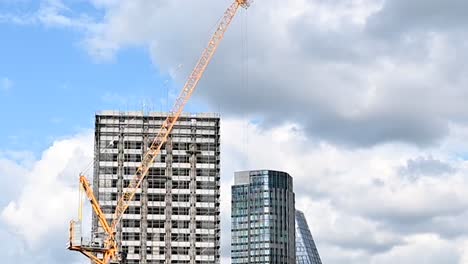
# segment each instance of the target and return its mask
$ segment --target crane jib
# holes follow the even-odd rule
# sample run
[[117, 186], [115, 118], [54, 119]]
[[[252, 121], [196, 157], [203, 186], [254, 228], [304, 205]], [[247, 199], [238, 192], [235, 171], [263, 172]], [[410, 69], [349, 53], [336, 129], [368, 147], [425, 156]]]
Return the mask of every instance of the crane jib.
[[[206, 69], [237, 12], [240, 7], [247, 8], [251, 5], [251, 0], [236, 0], [226, 10], [222, 19], [218, 26], [216, 31], [212, 36], [196, 65], [191, 73], [174, 105], [148, 150], [144, 155], [141, 164], [132, 178], [124, 193], [118, 201], [113, 217], [111, 225], [108, 224], [105, 215], [101, 209], [96, 198], [91, 189], [88, 181], [85, 176], [80, 176], [80, 183], [85, 186], [86, 193], [93, 206], [94, 212], [106, 233], [107, 237], [102, 246], [89, 246], [81, 244], [81, 240], [76, 238], [76, 222], [72, 221], [70, 225], [70, 244], [68, 248], [71, 250], [80, 252], [97, 264], [107, 264], [111, 261], [116, 261], [119, 254], [115, 238], [116, 228], [141, 184], [143, 180], [147, 175], [151, 166], [160, 153], [172, 130], [181, 115], [186, 104], [196, 88]], [[98, 258], [98, 254], [102, 254], [102, 259]]]

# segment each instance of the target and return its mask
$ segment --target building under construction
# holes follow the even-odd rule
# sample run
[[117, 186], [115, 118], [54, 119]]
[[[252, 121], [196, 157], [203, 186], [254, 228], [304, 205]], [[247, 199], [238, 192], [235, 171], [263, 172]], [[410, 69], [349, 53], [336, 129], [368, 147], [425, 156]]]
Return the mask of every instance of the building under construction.
[[[219, 206], [220, 174], [220, 119], [218, 114], [183, 114], [179, 119], [156, 161], [150, 168], [147, 176], [143, 181], [134, 198], [116, 229], [116, 239], [119, 251], [123, 254], [127, 264], [141, 263], [146, 264], [172, 263], [177, 264], [212, 264], [219, 263], [220, 233], [220, 210]], [[125, 191], [142, 160], [144, 154], [167, 117], [167, 113], [118, 112], [104, 111], [96, 115], [95, 132], [95, 158], [93, 190], [108, 221], [111, 221], [118, 201]], [[97, 242], [105, 233], [94, 214], [93, 221], [93, 233]]]

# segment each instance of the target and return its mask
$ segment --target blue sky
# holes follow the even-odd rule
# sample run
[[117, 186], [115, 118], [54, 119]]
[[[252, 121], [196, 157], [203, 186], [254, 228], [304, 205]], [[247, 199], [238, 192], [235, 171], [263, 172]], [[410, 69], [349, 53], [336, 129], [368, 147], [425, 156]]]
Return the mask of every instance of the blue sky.
[[[131, 47], [123, 49], [110, 60], [101, 60], [91, 57], [83, 45], [83, 34], [81, 30], [65, 29], [59, 26], [49, 25], [34, 22], [25, 24], [0, 22], [0, 30], [2, 37], [0, 52], [0, 78], [7, 79], [10, 87], [0, 92], [0, 112], [5, 125], [0, 131], [0, 144], [2, 148], [14, 151], [27, 150], [37, 154], [46, 148], [56, 139], [94, 128], [94, 112], [102, 110], [123, 110], [168, 111], [167, 99], [171, 107], [176, 92], [180, 89], [180, 83], [175, 84], [169, 75], [161, 73], [156, 65], [152, 62], [147, 50], [141, 47]], [[0, 14], [11, 14], [19, 16], [36, 12], [39, 2], [29, 1], [16, 3], [7, 1], [0, 3]], [[100, 15], [99, 11], [86, 1], [70, 1], [68, 13], [75, 14]], [[197, 111], [202, 106], [190, 105], [187, 110]]]
[[[40, 151], [47, 147], [53, 140], [59, 137], [76, 133], [84, 129], [92, 128], [94, 124], [93, 116], [96, 111], [107, 109], [127, 110], [142, 109], [144, 103], [155, 110], [167, 109], [160, 100], [166, 100], [167, 90], [173, 87], [169, 77], [162, 75], [152, 63], [145, 50], [136, 48], [124, 50], [112, 62], [95, 62], [80, 45], [81, 35], [77, 32], [39, 26], [26, 26], [2, 23], [0, 27], [2, 33], [0, 75], [12, 81], [12, 87], [0, 94], [0, 108], [2, 120], [6, 126], [0, 130], [0, 145], [11, 150], [29, 150]], [[128, 102], [123, 101], [126, 97]]]

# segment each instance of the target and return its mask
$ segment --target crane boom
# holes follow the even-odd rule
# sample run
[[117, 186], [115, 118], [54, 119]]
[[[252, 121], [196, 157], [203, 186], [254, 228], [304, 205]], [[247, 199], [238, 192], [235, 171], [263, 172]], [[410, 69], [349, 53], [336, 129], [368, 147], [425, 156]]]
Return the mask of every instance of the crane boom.
[[[240, 7], [247, 8], [250, 6], [251, 0], [236, 0], [228, 7], [215, 32], [211, 38], [196, 65], [185, 84], [173, 107], [146, 153], [144, 155], [141, 162], [124, 193], [118, 201], [114, 215], [111, 224], [109, 225], [94, 195], [89, 187], [89, 183], [85, 176], [80, 176], [80, 181], [89, 199], [101, 225], [106, 233], [107, 237], [103, 248], [96, 248], [77, 246], [73, 245], [73, 241], [76, 241], [73, 231], [75, 222], [71, 221], [70, 232], [70, 244], [69, 249], [79, 251], [90, 259], [95, 263], [102, 264], [107, 264], [112, 260], [116, 260], [118, 252], [115, 237], [116, 228], [139, 188], [143, 180], [148, 174], [151, 167], [160, 153], [188, 101], [196, 88], [206, 69], [237, 12]], [[101, 260], [95, 256], [95, 253], [103, 253], [103, 259]]]
[[164, 122], [160, 130], [142, 160], [141, 164], [137, 169], [136, 173], [130, 182], [127, 190], [118, 202], [111, 226], [114, 230], [134, 196], [142, 181], [147, 174], [151, 166], [160, 152], [163, 146], [166, 142], [175, 124], [182, 113], [185, 106], [195, 89], [199, 81], [203, 75], [217, 48], [236, 13], [241, 4], [246, 4], [247, 1], [237, 0], [226, 11], [216, 31], [209, 42], [207, 48], [203, 51], [202, 55], [188, 79], [168, 116]]
[[96, 198], [93, 193], [90, 183], [84, 175], [80, 175], [80, 181], [81, 185], [87, 196], [90, 201], [91, 204], [94, 211], [97, 212], [97, 217], [101, 225], [106, 233], [112, 233], [112, 230], [106, 220], [105, 215], [100, 207]]

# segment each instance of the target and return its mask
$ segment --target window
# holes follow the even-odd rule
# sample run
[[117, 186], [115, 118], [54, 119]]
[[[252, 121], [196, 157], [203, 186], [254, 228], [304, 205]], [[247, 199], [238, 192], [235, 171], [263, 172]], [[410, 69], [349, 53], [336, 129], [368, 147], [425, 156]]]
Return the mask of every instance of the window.
[[172, 221], [172, 228], [189, 228], [189, 225], [190, 221]]
[[165, 207], [148, 207], [148, 214], [163, 214], [161, 215], [165, 214]]
[[197, 181], [197, 189], [217, 189], [217, 185], [216, 182], [212, 181]]
[[[148, 228], [164, 228], [164, 225], [165, 221], [163, 220], [148, 220]], [[164, 235], [163, 233], [162, 235]]]
[[140, 226], [140, 221], [138, 220], [134, 220], [124, 219], [123, 222], [123, 227], [126, 228], [124, 227], [131, 228], [139, 228]]
[[174, 207], [172, 212], [174, 216], [175, 215], [188, 215], [189, 213], [189, 208], [179, 207]]
[[175, 202], [189, 202], [190, 200], [190, 195], [188, 194], [176, 194], [172, 195], [172, 201]]
[[122, 240], [132, 241], [136, 241], [140, 240], [140, 233], [128, 233], [124, 232], [122, 236]]
[[177, 155], [173, 156], [173, 162], [176, 163], [188, 163], [189, 161], [189, 156], [175, 156]]
[[196, 198], [197, 202], [215, 202], [215, 196], [213, 195], [197, 195]]
[[165, 195], [163, 194], [148, 194], [148, 201], [155, 202], [164, 202], [165, 200]]
[[189, 189], [190, 182], [188, 181], [173, 181], [172, 185], [174, 189]]
[[200, 228], [209, 229], [215, 228], [215, 223], [210, 221], [196, 221], [196, 228]]
[[149, 178], [148, 181], [148, 186], [149, 188], [164, 189], [166, 188], [166, 179], [162, 178]]
[[125, 214], [140, 214], [140, 207], [130, 206], [125, 212]]
[[[125, 154], [124, 157], [124, 162], [141, 162], [142, 158], [142, 156], [138, 154]], [[117, 161], [116, 159], [115, 161]]]

